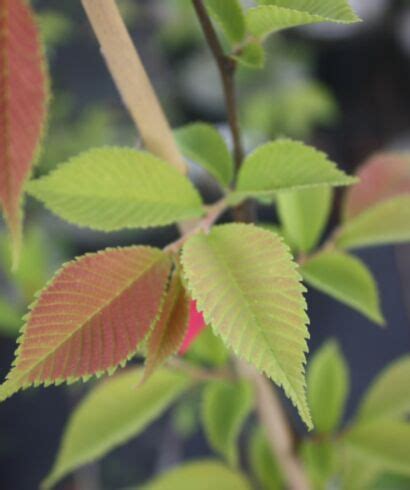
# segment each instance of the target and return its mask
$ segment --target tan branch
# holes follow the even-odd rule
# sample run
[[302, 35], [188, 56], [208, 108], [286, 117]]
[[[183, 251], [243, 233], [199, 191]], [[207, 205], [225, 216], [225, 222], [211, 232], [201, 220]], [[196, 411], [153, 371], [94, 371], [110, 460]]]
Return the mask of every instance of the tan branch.
[[125, 26], [116, 4], [115, 0], [82, 0], [83, 6], [100, 44], [103, 55], [125, 105], [138, 129], [145, 146], [148, 150], [175, 166], [182, 173], [186, 173], [186, 166], [174, 140], [172, 132], [135, 47]]

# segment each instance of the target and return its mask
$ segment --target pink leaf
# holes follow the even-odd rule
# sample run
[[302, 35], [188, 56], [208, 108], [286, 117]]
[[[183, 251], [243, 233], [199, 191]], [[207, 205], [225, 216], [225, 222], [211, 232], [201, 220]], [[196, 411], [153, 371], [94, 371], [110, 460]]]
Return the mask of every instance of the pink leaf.
[[179, 351], [181, 355], [184, 355], [195, 340], [206, 326], [206, 324], [202, 313], [197, 311], [196, 302], [192, 300], [190, 306], [190, 317], [188, 331], [183, 342], [182, 346]]

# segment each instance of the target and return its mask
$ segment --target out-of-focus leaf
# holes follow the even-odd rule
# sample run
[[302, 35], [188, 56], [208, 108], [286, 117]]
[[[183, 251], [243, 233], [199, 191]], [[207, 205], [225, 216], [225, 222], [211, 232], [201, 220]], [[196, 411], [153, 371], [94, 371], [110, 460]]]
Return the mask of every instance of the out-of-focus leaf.
[[304, 189], [280, 193], [277, 197], [277, 205], [280, 218], [287, 235], [291, 237], [291, 242], [295, 244], [300, 251], [306, 253], [313, 249], [316, 246], [327, 223], [331, 209], [333, 192], [330, 187], [323, 186], [319, 188]]
[[210, 327], [208, 327], [203, 330], [199, 336], [191, 346], [187, 352], [187, 358], [197, 362], [204, 363], [211, 366], [223, 366], [229, 360], [229, 354], [221, 339], [215, 335]]
[[13, 306], [10, 301], [0, 296], [0, 334], [3, 335], [9, 336], [13, 338], [17, 337], [20, 329], [23, 323], [21, 316], [17, 309]]
[[225, 490], [250, 490], [253, 488], [244, 475], [216, 461], [210, 460], [201, 460], [187, 463], [161, 475], [151, 482], [146, 485], [142, 486], [141, 490], [208, 490], [212, 489]]
[[252, 472], [261, 487], [265, 490], [278, 490], [282, 489], [284, 485], [281, 470], [274, 457], [268, 443], [265, 435], [262, 429], [259, 427], [253, 431], [248, 448], [248, 456]]
[[240, 0], [205, 0], [205, 4], [211, 13], [211, 14], [218, 22], [222, 28], [224, 33], [229, 41], [232, 43], [238, 43], [242, 41], [245, 35], [246, 30], [245, 23], [245, 18]]
[[303, 462], [309, 476], [312, 486], [316, 490], [324, 490], [328, 488], [328, 484], [331, 478], [334, 474], [337, 462], [337, 457], [333, 443], [330, 441], [317, 441], [307, 440], [302, 443], [300, 451]]
[[342, 419], [349, 390], [349, 377], [347, 365], [338, 345], [335, 341], [328, 341], [315, 354], [308, 365], [307, 378], [307, 390], [308, 400], [311, 411], [313, 422], [317, 431], [327, 433], [331, 432], [338, 428]]
[[406, 355], [386, 367], [376, 378], [364, 396], [361, 402], [358, 413], [358, 419], [363, 422], [385, 418], [389, 418], [394, 419], [403, 418], [410, 414], [410, 355]]
[[48, 489], [63, 477], [74, 470], [101, 457], [116, 447], [124, 443], [141, 432], [170, 406], [190, 385], [189, 379], [182, 374], [170, 371], [162, 370], [157, 371], [148, 381], [137, 389], [135, 388], [142, 371], [138, 368], [127, 370], [100, 384], [76, 407], [69, 420], [53, 467], [43, 484], [43, 488]]
[[237, 450], [237, 440], [243, 425], [251, 410], [253, 398], [251, 386], [246, 382], [238, 382], [234, 383], [222, 381], [215, 381], [207, 384], [203, 392], [202, 420], [206, 435], [211, 446], [219, 453], [225, 457], [230, 464], [236, 466], [238, 457]]
[[378, 290], [377, 285], [371, 273], [364, 263], [356, 257], [337, 251], [324, 251], [314, 256], [302, 265], [301, 270], [302, 275], [308, 284], [327, 294], [360, 312], [379, 325], [383, 325], [385, 322], [381, 310]]

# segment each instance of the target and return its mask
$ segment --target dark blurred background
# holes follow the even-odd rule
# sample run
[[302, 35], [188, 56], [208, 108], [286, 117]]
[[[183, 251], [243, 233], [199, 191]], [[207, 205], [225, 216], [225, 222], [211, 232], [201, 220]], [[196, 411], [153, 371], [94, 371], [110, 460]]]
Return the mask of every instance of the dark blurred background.
[[[267, 47], [267, 63], [263, 70], [240, 70], [238, 81], [241, 121], [248, 150], [264, 140], [282, 135], [304, 140], [326, 151], [342, 167], [351, 173], [365, 159], [377, 150], [410, 149], [410, 3], [405, 0], [351, 0], [364, 22], [353, 26], [324, 25], [291, 30], [272, 38]], [[71, 0], [35, 0], [34, 4], [45, 40], [52, 81], [52, 93], [48, 134], [36, 174], [41, 175], [68, 158], [88, 148], [110, 144], [131, 146], [138, 143], [137, 135], [119, 99], [79, 2]], [[173, 126], [197, 120], [215, 122], [227, 136], [224, 107], [218, 76], [188, 0], [119, 0], [125, 19]], [[410, 346], [410, 247], [401, 246], [376, 248], [359, 253], [378, 279], [388, 329], [382, 330], [357, 313], [315, 291], [308, 292], [311, 326], [310, 348], [313, 352], [328, 336], [338, 338], [351, 368], [352, 390], [347, 416], [353, 412], [358, 399], [374, 375], [391, 360], [408, 351]], [[22, 267], [16, 279], [10, 277], [4, 231], [0, 237], [0, 367], [3, 380], [12, 361], [20, 319], [34, 295], [62, 262], [76, 255], [114, 244], [149, 243], [161, 246], [176, 238], [177, 232], [174, 226], [152, 231], [105, 234], [83, 230], [63, 223], [30, 199], [27, 204], [27, 235]], [[18, 395], [0, 406], [0, 487], [9, 490], [33, 490], [50, 469], [68, 413], [88, 387], [77, 385], [68, 389], [64, 387], [32, 390]], [[139, 483], [170, 464], [185, 458], [210, 453], [201, 433], [189, 429], [189, 416], [169, 412], [138, 439], [115, 451], [98, 464], [81, 471], [61, 484], [60, 489], [118, 489]], [[192, 175], [206, 199], [215, 199], [218, 191], [207, 176], [197, 168], [192, 168]], [[275, 222], [273, 209], [260, 208], [261, 220]], [[337, 198], [332, 220], [334, 226], [338, 216]]]

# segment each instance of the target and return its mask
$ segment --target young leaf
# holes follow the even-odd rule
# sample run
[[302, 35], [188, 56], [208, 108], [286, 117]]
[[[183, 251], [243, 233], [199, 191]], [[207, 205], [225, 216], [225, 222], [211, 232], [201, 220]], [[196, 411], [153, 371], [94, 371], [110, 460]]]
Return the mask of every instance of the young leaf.
[[43, 482], [42, 488], [46, 489], [50, 488], [63, 477], [74, 470], [103, 456], [116, 447], [126, 442], [140, 433], [152, 422], [164, 412], [190, 385], [189, 379], [182, 374], [162, 369], [158, 371], [145, 383], [136, 390], [135, 385], [141, 375], [141, 368], [127, 370], [100, 384], [87, 396], [81, 401], [72, 414], [65, 429], [61, 444], [51, 472]]
[[349, 380], [348, 369], [344, 358], [336, 342], [332, 341], [328, 341], [315, 355], [308, 366], [307, 379], [307, 391], [309, 404], [311, 411], [313, 422], [317, 431], [327, 433], [331, 432], [338, 428], [342, 419], [349, 390]]
[[243, 40], [246, 31], [245, 26], [245, 19], [240, 0], [205, 0], [205, 4], [211, 13], [211, 14], [218, 22], [221, 26], [228, 40], [234, 44], [239, 43]]
[[325, 490], [330, 487], [330, 481], [335, 472], [337, 460], [337, 456], [333, 442], [325, 440], [321, 441], [313, 441], [308, 439], [303, 442], [300, 450], [302, 459], [312, 484], [312, 488], [316, 490]]
[[373, 206], [364, 211], [354, 218], [343, 225], [337, 237], [336, 243], [339, 247], [349, 249], [364, 247], [405, 242], [410, 240], [410, 195], [402, 195], [384, 201]]
[[363, 262], [357, 258], [347, 254], [337, 251], [326, 251], [315, 255], [302, 265], [301, 270], [302, 276], [308, 284], [327, 294], [341, 302], [360, 312], [379, 325], [384, 325], [385, 322], [381, 310], [377, 285], [371, 273]]
[[190, 303], [183, 286], [178, 272], [175, 272], [171, 278], [170, 285], [165, 298], [160, 317], [151, 334], [148, 340], [145, 366], [144, 381], [169, 357], [177, 353], [185, 337], [189, 319]]
[[367, 421], [388, 418], [394, 419], [399, 418], [404, 418], [410, 414], [410, 355], [406, 355], [388, 366], [382, 372], [374, 381], [362, 400], [358, 414], [359, 421]]
[[251, 225], [239, 224], [216, 226], [209, 234], [200, 233], [188, 240], [183, 249], [182, 264], [192, 296], [197, 302], [199, 310], [203, 312], [206, 321], [230, 348], [240, 357], [246, 360], [281, 386], [297, 408], [306, 425], [311, 429], [311, 421], [306, 399], [304, 373], [305, 354], [309, 335], [307, 328], [308, 318], [305, 312], [306, 306], [299, 274], [288, 250], [279, 237], [270, 232]]
[[103, 231], [112, 231], [124, 228], [161, 226], [197, 217], [202, 214], [201, 198], [190, 182], [173, 167], [148, 153], [124, 148], [107, 147], [88, 151], [72, 159], [44, 177], [30, 182], [27, 187], [29, 193], [43, 202], [51, 210], [69, 222]]
[[203, 392], [202, 420], [204, 429], [209, 442], [213, 449], [225, 457], [231, 465], [236, 466], [238, 461], [237, 446], [237, 440], [243, 425], [252, 408], [253, 397], [252, 388], [247, 382], [239, 382], [233, 383], [222, 381], [215, 381], [207, 384]]
[[234, 166], [232, 157], [224, 140], [221, 135], [213, 126], [203, 123], [195, 123], [182, 127], [175, 131], [176, 140], [185, 156], [203, 167], [224, 187], [228, 187], [233, 177]]
[[271, 450], [264, 433], [259, 426], [253, 433], [250, 440], [249, 449], [249, 463], [253, 473], [261, 488], [265, 490], [278, 490], [284, 488], [283, 478], [281, 473], [281, 469], [274, 458]]
[[200, 460], [186, 463], [161, 475], [148, 484], [143, 486], [143, 490], [207, 490], [211, 489], [230, 490], [250, 490], [253, 488], [244, 475], [224, 465], [217, 461], [209, 460]]
[[21, 236], [21, 228], [22, 214], [21, 205], [23, 189], [37, 155], [46, 115], [47, 95], [47, 87], [44, 56], [35, 19], [32, 11], [24, 0], [0, 0], [1, 35], [0, 40], [0, 128], [0, 202], [12, 237], [14, 261], [18, 259]]
[[236, 192], [231, 193], [230, 202], [235, 204], [248, 197], [263, 198], [273, 198], [279, 191], [300, 189], [322, 185], [332, 186], [349, 185], [356, 182], [356, 178], [348, 176], [329, 161], [326, 155], [302, 143], [284, 139], [266, 144], [258, 148], [246, 158], [240, 170]]
[[255, 69], [259, 69], [264, 67], [265, 63], [265, 53], [264, 48], [260, 42], [256, 41], [250, 41], [242, 48], [238, 54], [232, 56], [232, 58], [239, 62], [242, 65], [248, 68]]
[[410, 475], [410, 424], [405, 422], [383, 419], [379, 419], [373, 422], [359, 424], [354, 426], [348, 431], [344, 437], [344, 442], [359, 455], [364, 457], [368, 461], [376, 463], [383, 470], [405, 475]]
[[263, 5], [248, 10], [246, 18], [247, 28], [250, 33], [259, 38], [263, 38], [274, 32], [292, 27], [315, 23], [330, 22], [347, 24], [356, 22], [360, 20], [351, 8], [347, 0], [263, 0], [258, 2]]
[[303, 189], [296, 191], [282, 192], [277, 197], [277, 203], [279, 216], [286, 233], [291, 239], [291, 243], [295, 244], [300, 251], [306, 253], [313, 249], [317, 244], [327, 223], [331, 209], [333, 193], [330, 187], [325, 186], [318, 188], [313, 188]]
[[404, 194], [410, 194], [410, 154], [398, 154], [382, 153], [372, 157], [359, 168], [357, 175], [360, 180], [359, 184], [350, 188], [346, 192], [342, 208], [342, 217], [344, 221], [350, 220], [376, 204], [380, 203], [391, 198]]
[[190, 304], [189, 321], [188, 330], [184, 339], [182, 345], [180, 349], [180, 354], [183, 355], [187, 352], [191, 345], [196, 339], [201, 332], [206, 328], [206, 325], [202, 313], [198, 312], [196, 305], [196, 302], [191, 300]]
[[0, 400], [4, 400], [19, 390], [32, 386], [56, 384], [66, 381], [71, 382], [107, 371], [112, 371], [134, 354], [137, 347], [152, 327], [158, 315], [171, 267], [171, 259], [161, 251], [150, 247], [131, 247], [119, 249], [108, 249], [102, 252], [87, 255], [65, 265], [45, 289], [33, 306], [22, 333], [14, 365], [6, 380], [0, 388]]

